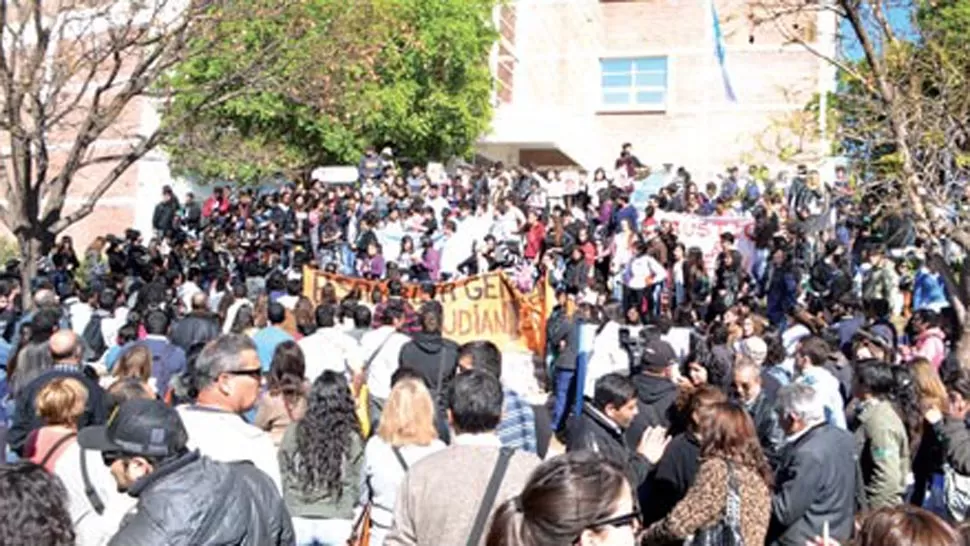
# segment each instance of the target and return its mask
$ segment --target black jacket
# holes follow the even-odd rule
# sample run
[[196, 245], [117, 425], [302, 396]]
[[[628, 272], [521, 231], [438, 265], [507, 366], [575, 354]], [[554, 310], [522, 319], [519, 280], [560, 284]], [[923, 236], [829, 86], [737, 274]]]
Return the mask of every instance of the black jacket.
[[[454, 376], [456, 371], [458, 354], [458, 345], [453, 341], [443, 337], [439, 334], [431, 334], [420, 332], [412, 335], [412, 340], [403, 345], [399, 358], [399, 367], [408, 368], [421, 373], [432, 390], [444, 393], [446, 387]], [[440, 375], [442, 384], [438, 385], [439, 365], [441, 369]]]
[[79, 370], [70, 370], [62, 368], [55, 368], [45, 372], [27, 383], [18, 391], [16, 399], [16, 407], [7, 439], [13, 451], [24, 456], [28, 436], [34, 430], [41, 428], [44, 424], [43, 420], [36, 414], [35, 399], [39, 391], [52, 380], [63, 377], [76, 379], [82, 382], [87, 390], [87, 403], [84, 411], [79, 420], [79, 427], [104, 424], [107, 419], [107, 398], [103, 389], [92, 379]]
[[178, 203], [173, 199], [161, 202], [156, 205], [153, 213], [152, 226], [157, 231], [166, 232], [171, 229], [176, 215], [178, 211]]
[[574, 320], [570, 318], [561, 310], [554, 310], [546, 324], [547, 342], [553, 356], [553, 368], [564, 370], [576, 370], [578, 354], [578, 329]]
[[822, 424], [815, 426], [783, 449], [777, 474], [775, 492], [772, 498], [772, 514], [767, 541], [770, 545], [802, 546], [822, 533], [824, 523], [828, 521], [831, 537], [843, 544], [852, 534], [855, 509], [856, 477], [855, 440], [851, 433], [830, 425]]
[[223, 464], [201, 456], [196, 450], [162, 465], [151, 474], [135, 482], [128, 493], [139, 500], [136, 508], [125, 519], [108, 546], [203, 546], [207, 545], [262, 546], [289, 546], [296, 543], [290, 515], [278, 490], [267, 475], [248, 462]]
[[766, 392], [762, 391], [751, 406], [747, 408], [756, 428], [759, 442], [772, 468], [778, 468], [780, 452], [784, 443], [785, 435], [780, 425], [777, 413], [774, 407], [774, 401]]
[[623, 430], [614, 422], [588, 400], [583, 404], [583, 412], [579, 419], [572, 420], [567, 431], [567, 452], [585, 450], [599, 453], [623, 467], [631, 483], [635, 487], [644, 482], [652, 469], [650, 462], [627, 443]]
[[192, 345], [204, 344], [219, 336], [221, 332], [217, 316], [204, 312], [193, 312], [178, 321], [172, 326], [169, 337], [170, 341], [188, 353]]
[[632, 445], [636, 445], [644, 432], [648, 427], [659, 426], [670, 429], [672, 424], [675, 420], [675, 412], [674, 403], [677, 397], [677, 386], [665, 377], [655, 376], [639, 373], [632, 376], [632, 380], [636, 386], [639, 402], [639, 412], [626, 432], [627, 441]]
[[691, 432], [684, 432], [674, 437], [669, 443], [652, 476], [639, 492], [645, 523], [649, 524], [663, 519], [684, 497], [693, 484], [700, 465], [700, 447], [698, 438]]

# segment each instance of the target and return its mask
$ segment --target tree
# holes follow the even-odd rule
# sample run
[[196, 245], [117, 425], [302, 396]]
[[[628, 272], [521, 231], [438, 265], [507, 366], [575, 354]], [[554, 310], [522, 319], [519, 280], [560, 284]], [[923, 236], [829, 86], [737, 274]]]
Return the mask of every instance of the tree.
[[[157, 148], [186, 117], [197, 115], [241, 93], [227, 84], [239, 79], [255, 82], [278, 44], [267, 43], [229, 71], [199, 86], [177, 88], [191, 98], [192, 107], [144, 134], [125, 117], [148, 102], [165, 107], [174, 88], [165, 81], [169, 71], [187, 57], [191, 39], [204, 33], [225, 48], [240, 47], [237, 39], [214, 32], [221, 10], [214, 2], [174, 0], [104, 1], [82, 0], [0, 2], [0, 139], [4, 148], [0, 156], [0, 191], [6, 200], [0, 207], [0, 221], [15, 235], [20, 247], [24, 287], [36, 276], [38, 258], [49, 251], [58, 234], [90, 214], [104, 195], [133, 164]], [[78, 207], [67, 209], [68, 195], [83, 180], [84, 199]]]
[[[280, 76], [264, 92], [242, 96], [186, 123], [168, 148], [177, 172], [215, 179], [255, 182], [279, 172], [294, 175], [325, 162], [356, 163], [365, 145], [391, 144], [398, 154], [419, 161], [466, 154], [486, 128], [491, 116], [491, 78], [487, 56], [497, 36], [490, 19], [496, 0], [369, 0], [309, 0], [294, 6], [274, 20], [250, 16], [227, 23], [235, 33], [256, 44], [288, 38], [292, 47], [278, 59]], [[236, 52], [213, 51], [204, 43], [195, 57], [179, 69], [183, 82], [192, 85], [222, 77], [237, 59]], [[176, 100], [171, 113], [181, 116], [184, 104]], [[258, 6], [273, 0], [253, 0]]]
[[[945, 236], [966, 250], [970, 250], [970, 208], [952, 205], [963, 196], [955, 194], [956, 182], [967, 176], [970, 100], [967, 92], [970, 75], [970, 3], [961, 0], [757, 0], [754, 10], [755, 25], [766, 25], [837, 66], [841, 82], [837, 96], [839, 116], [839, 136], [843, 150], [863, 169], [859, 191], [877, 197], [882, 214], [895, 214], [904, 211], [927, 246], [936, 268], [947, 277], [950, 299], [963, 328], [957, 352], [961, 362], [970, 363], [970, 320], [966, 312], [970, 299], [970, 268], [964, 266], [958, 280], [942, 257], [938, 241]], [[793, 18], [808, 19], [825, 12], [834, 12], [842, 23], [843, 39], [858, 49], [858, 60], [826, 54], [800, 37], [792, 22]]]

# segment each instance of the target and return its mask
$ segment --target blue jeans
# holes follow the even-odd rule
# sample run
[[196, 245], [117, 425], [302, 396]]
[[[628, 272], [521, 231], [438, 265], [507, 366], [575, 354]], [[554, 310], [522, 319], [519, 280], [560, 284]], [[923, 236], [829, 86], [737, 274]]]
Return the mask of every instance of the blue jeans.
[[575, 370], [568, 370], [555, 368], [555, 401], [552, 419], [552, 425], [554, 431], [559, 429], [566, 415], [569, 404], [569, 389], [575, 376]]

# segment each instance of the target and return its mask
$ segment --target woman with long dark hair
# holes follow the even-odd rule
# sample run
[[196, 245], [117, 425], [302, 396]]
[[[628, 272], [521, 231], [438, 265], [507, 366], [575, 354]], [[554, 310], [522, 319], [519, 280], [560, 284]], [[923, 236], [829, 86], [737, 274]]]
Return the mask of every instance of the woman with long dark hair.
[[314, 382], [308, 395], [306, 412], [302, 419], [291, 424], [284, 434], [279, 454], [283, 484], [284, 499], [292, 517], [298, 545], [321, 544], [327, 546], [343, 546], [351, 533], [355, 508], [360, 492], [360, 477], [363, 460], [363, 441], [349, 386], [343, 374], [325, 371]]
[[305, 373], [306, 366], [303, 352], [295, 341], [288, 340], [281, 343], [276, 347], [267, 378], [268, 389], [262, 396], [258, 404], [253, 424], [269, 433], [275, 445], [279, 446], [286, 430], [292, 422], [299, 420], [305, 412], [307, 388]]
[[665, 518], [649, 527], [642, 537], [642, 544], [664, 543], [694, 535], [694, 544], [722, 544], [716, 537], [718, 531], [737, 534], [744, 544], [764, 544], [771, 513], [771, 488], [773, 481], [772, 473], [758, 441], [755, 427], [745, 408], [733, 402], [723, 402], [715, 405], [707, 418], [701, 446], [701, 463], [696, 479], [686, 495]]
[[601, 455], [585, 451], [579, 451], [556, 457], [543, 463], [533, 473], [520, 494], [501, 505], [495, 513], [487, 538], [487, 546], [633, 546], [637, 543], [636, 534], [640, 526], [640, 513], [635, 503], [631, 488], [622, 469]]

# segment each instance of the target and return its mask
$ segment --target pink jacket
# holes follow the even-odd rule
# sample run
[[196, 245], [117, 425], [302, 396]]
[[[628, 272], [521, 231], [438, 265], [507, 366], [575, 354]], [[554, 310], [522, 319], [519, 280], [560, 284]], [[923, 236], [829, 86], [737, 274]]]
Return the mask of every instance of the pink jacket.
[[913, 349], [913, 356], [926, 358], [934, 367], [938, 371], [945, 357], [946, 352], [944, 340], [945, 336], [941, 329], [934, 327], [921, 333], [916, 339]]

